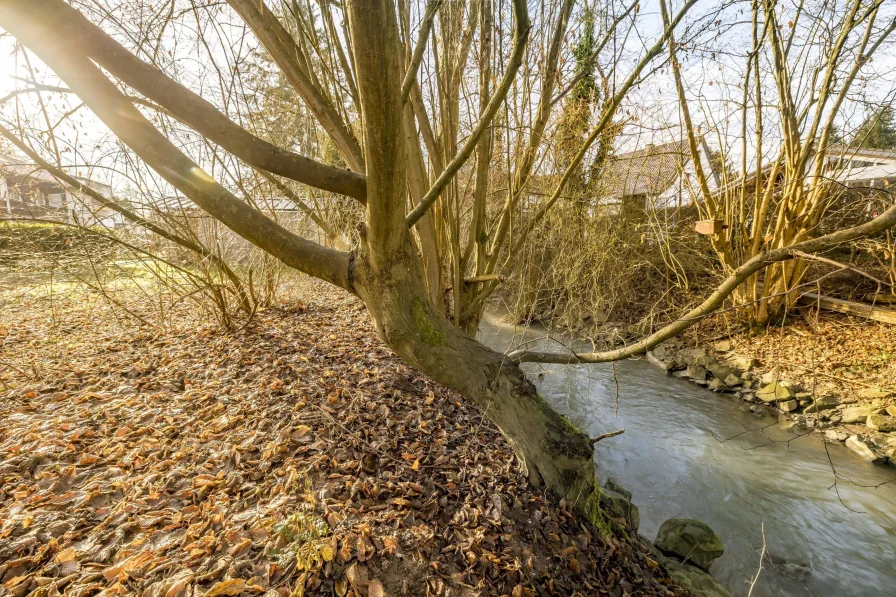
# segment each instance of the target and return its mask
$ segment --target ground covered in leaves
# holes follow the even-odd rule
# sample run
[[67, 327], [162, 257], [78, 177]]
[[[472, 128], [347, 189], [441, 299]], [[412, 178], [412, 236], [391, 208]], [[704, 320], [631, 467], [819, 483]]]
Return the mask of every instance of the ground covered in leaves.
[[771, 327], [759, 335], [739, 334], [730, 338], [738, 354], [758, 358], [766, 369], [777, 367], [784, 378], [796, 381], [806, 388], [815, 388], [818, 395], [835, 395], [848, 399], [862, 401], [864, 390], [873, 389], [896, 394], [896, 326], [864, 319], [804, 310], [805, 316], [791, 319], [786, 325]]
[[140, 594], [153, 597], [236, 595], [422, 596], [427, 595], [682, 595], [650, 558], [618, 538], [582, 525], [569, 511], [527, 487], [506, 441], [476, 410], [400, 362], [377, 338], [360, 303], [341, 293], [313, 285], [301, 307], [268, 309], [239, 331], [226, 331], [182, 313], [164, 330], [116, 325], [107, 305], [97, 299], [18, 295], [14, 301], [0, 294], [0, 592], [15, 595]]

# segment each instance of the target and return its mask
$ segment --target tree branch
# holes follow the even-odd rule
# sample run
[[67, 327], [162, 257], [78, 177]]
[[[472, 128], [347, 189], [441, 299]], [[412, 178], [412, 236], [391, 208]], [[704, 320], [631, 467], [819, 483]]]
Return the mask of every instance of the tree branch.
[[40, 57], [96, 114], [116, 136], [168, 182], [204, 210], [238, 234], [286, 264], [306, 273], [350, 290], [348, 253], [321, 246], [297, 235], [276, 223], [237, 198], [206, 173], [155, 128], [96, 66], [63, 36], [58, 36], [51, 26], [52, 22], [33, 10], [37, 2], [44, 4], [49, 0], [9, 0], [0, 4], [0, 25]]
[[641, 354], [693, 325], [717, 309], [734, 290], [751, 276], [772, 264], [831, 249], [841, 244], [874, 235], [896, 226], [896, 204], [878, 217], [864, 224], [759, 254], [738, 267], [705, 301], [679, 319], [637, 342], [622, 348], [601, 352], [569, 354], [526, 351], [516, 351], [508, 355], [509, 360], [517, 363], [533, 362], [569, 364], [576, 363], [595, 363], [615, 361]]
[[417, 40], [402, 84], [401, 91], [402, 102], [407, 101], [412, 86], [416, 79], [416, 74], [422, 60], [423, 56], [436, 13], [443, 0], [428, 0], [424, 14], [421, 22]]
[[303, 52], [276, 17], [267, 7], [262, 0], [227, 0], [229, 4], [244, 20], [283, 72], [287, 79], [333, 140], [351, 169], [359, 173], [365, 170], [364, 158], [359, 143], [346, 124], [342, 120], [331, 103], [314, 83], [298, 62], [298, 56], [304, 56]]
[[39, 166], [63, 184], [73, 190], [85, 194], [101, 205], [113, 210], [132, 222], [154, 233], [159, 236], [195, 253], [201, 257], [210, 261], [233, 283], [239, 297], [241, 305], [247, 312], [251, 310], [249, 299], [241, 280], [223, 259], [203, 246], [179, 235], [173, 233], [144, 218], [113, 199], [109, 199], [59, 168], [49, 163], [27, 145], [23, 140], [8, 129], [0, 124], [0, 134], [11, 142]]
[[479, 139], [491, 122], [500, 105], [504, 100], [521, 65], [526, 46], [531, 25], [530, 24], [525, 0], [512, 0], [515, 19], [515, 34], [511, 57], [502, 79], [490, 101], [485, 112], [477, 123], [463, 147], [445, 169], [415, 209], [410, 212], [406, 218], [407, 227], [412, 227], [437, 200], [441, 192], [471, 155]]
[[250, 165], [326, 191], [349, 196], [364, 202], [366, 195], [366, 182], [363, 174], [329, 166], [279, 147], [255, 136], [232, 121], [211, 103], [172, 79], [154, 66], [139, 59], [86, 17], [62, 0], [35, 0], [27, 6], [31, 17], [45, 21], [47, 29], [55, 36], [66, 37], [71, 47], [81, 49], [97, 63], [126, 84], [165, 109], [174, 117]]

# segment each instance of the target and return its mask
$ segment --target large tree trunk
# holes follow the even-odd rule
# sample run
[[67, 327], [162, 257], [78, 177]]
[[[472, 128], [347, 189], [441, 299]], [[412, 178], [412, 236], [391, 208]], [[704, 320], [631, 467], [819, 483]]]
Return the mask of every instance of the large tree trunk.
[[354, 289], [365, 303], [381, 337], [399, 356], [438, 382], [457, 391], [477, 405], [508, 439], [533, 485], [546, 487], [569, 502], [595, 522], [597, 498], [592, 446], [589, 439], [545, 402], [517, 365], [508, 362], [506, 357], [480, 344], [437, 313], [428, 298], [417, 256], [409, 240], [398, 258], [375, 273], [364, 250], [366, 243], [362, 240], [358, 253], [354, 257], [351, 278]]

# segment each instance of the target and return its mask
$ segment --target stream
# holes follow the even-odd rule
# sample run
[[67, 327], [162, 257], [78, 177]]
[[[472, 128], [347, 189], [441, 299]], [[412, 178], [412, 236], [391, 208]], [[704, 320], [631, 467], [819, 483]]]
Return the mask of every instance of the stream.
[[[625, 433], [595, 445], [595, 462], [602, 481], [611, 475], [633, 494], [633, 503], [640, 508], [640, 534], [653, 541], [661, 522], [672, 517], [696, 518], [708, 524], [721, 538], [726, 552], [711, 568], [711, 574], [736, 597], [746, 597], [759, 566], [764, 537], [768, 555], [750, 597], [810, 596], [821, 597], [896, 597], [896, 467], [866, 464], [841, 444], [823, 443], [819, 434], [801, 435], [780, 424], [777, 417], [753, 414], [746, 403], [731, 396], [714, 393], [687, 380], [669, 376], [641, 359], [615, 363], [615, 379], [611, 364], [561, 365], [524, 364], [524, 369], [545, 399], [591, 437], [623, 428]], [[480, 329], [480, 341], [503, 352], [524, 343], [527, 349], [562, 350], [560, 345], [544, 338], [544, 330], [511, 326], [488, 316]]]

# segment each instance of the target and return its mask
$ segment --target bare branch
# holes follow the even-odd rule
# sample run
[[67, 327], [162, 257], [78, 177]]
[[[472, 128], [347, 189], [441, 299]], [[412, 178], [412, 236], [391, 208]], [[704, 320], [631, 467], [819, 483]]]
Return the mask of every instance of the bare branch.
[[515, 20], [515, 37], [510, 59], [501, 81], [482, 116], [467, 139], [463, 147], [445, 169], [415, 209], [408, 214], [406, 221], [407, 227], [412, 227], [436, 201], [440, 194], [471, 155], [483, 133], [489, 125], [508, 92], [517, 72], [521, 66], [530, 28], [530, 24], [525, 0], [513, 0], [513, 5]]
[[419, 68], [433, 24], [436, 13], [443, 0], [428, 0], [423, 18], [421, 22], [417, 40], [401, 87], [401, 96], [403, 102], [407, 101], [412, 85], [415, 83], [417, 71]]
[[142, 61], [75, 9], [61, 0], [36, 0], [27, 7], [34, 17], [45, 21], [54, 36], [66, 37], [72, 48], [81, 49], [98, 64], [122, 81], [168, 111], [171, 115], [252, 166], [328, 191], [353, 197], [363, 202], [366, 195], [365, 177], [361, 174], [329, 166], [276, 146], [253, 135], [232, 121], [208, 101], [175, 81], [152, 65]]
[[359, 143], [350, 130], [337, 113], [334, 107], [301, 66], [298, 60], [304, 53], [276, 17], [261, 0], [228, 0], [228, 4], [242, 17], [283, 72], [287, 79], [333, 140], [351, 169], [357, 172], [365, 172], [364, 159]]
[[601, 352], [569, 354], [541, 352], [516, 351], [507, 356], [513, 362], [574, 363], [594, 363], [615, 361], [641, 354], [690, 327], [717, 309], [738, 286], [754, 274], [775, 263], [785, 261], [808, 254], [818, 253], [848, 242], [874, 235], [896, 226], [896, 205], [876, 218], [858, 226], [837, 231], [830, 234], [759, 254], [738, 267], [705, 301], [679, 319], [637, 342], [622, 348]]
[[605, 439], [621, 435], [625, 432], [625, 429], [621, 429], [599, 435], [595, 437], [590, 439], [590, 443], [593, 445]]
[[324, 247], [301, 237], [274, 222], [259, 211], [241, 201], [206, 173], [155, 128], [87, 57], [79, 54], [64, 36], [56, 35], [51, 21], [33, 9], [37, 3], [47, 6], [56, 3], [51, 0], [11, 0], [0, 4], [0, 24], [42, 59], [97, 115], [116, 136], [168, 182], [204, 210], [240, 235], [289, 266], [350, 290], [347, 253]]

